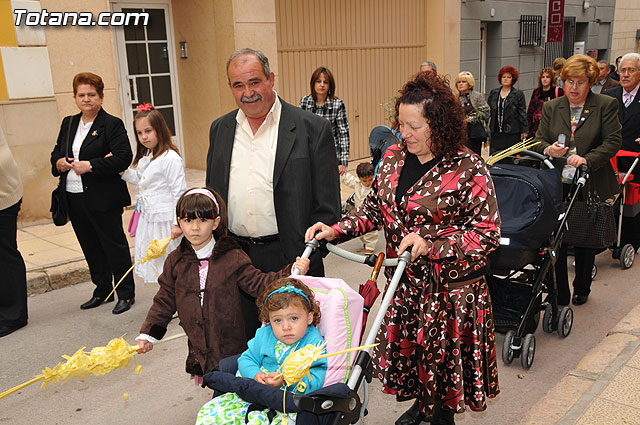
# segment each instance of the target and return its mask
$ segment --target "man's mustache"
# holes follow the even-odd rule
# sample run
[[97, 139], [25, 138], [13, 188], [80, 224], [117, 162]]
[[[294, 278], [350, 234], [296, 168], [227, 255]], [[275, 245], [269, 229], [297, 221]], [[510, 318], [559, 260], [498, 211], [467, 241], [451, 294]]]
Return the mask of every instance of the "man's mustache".
[[247, 97], [243, 96], [242, 95], [241, 102], [245, 103], [249, 102], [254, 102], [260, 100], [262, 100], [262, 96], [259, 94], [255, 94], [255, 95], [251, 97]]

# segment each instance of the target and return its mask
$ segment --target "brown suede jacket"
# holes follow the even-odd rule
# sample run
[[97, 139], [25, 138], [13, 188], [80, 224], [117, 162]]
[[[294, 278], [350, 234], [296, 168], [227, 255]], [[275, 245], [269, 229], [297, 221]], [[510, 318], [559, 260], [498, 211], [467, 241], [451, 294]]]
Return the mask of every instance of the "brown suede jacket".
[[240, 289], [255, 297], [259, 296], [268, 285], [275, 280], [291, 275], [292, 263], [278, 272], [264, 273], [252, 265], [250, 259], [235, 240], [225, 235], [216, 242], [210, 258], [206, 286], [203, 292], [203, 306], [200, 305], [199, 262], [190, 243], [184, 238], [179, 246], [166, 258], [163, 271], [158, 280], [160, 287], [140, 331], [157, 339], [162, 338], [173, 315], [177, 310], [181, 326], [187, 335], [189, 352], [186, 362], [186, 373], [201, 375], [212, 370], [223, 358], [240, 353], [247, 348], [243, 317], [240, 306], [239, 295]]

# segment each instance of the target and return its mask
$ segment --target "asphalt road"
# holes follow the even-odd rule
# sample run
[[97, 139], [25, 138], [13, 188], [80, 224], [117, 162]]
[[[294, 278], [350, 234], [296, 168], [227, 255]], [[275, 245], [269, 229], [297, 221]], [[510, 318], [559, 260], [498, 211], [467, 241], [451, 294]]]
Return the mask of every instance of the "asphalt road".
[[[37, 383], [0, 400], [0, 424], [113, 424], [118, 423], [193, 424], [200, 406], [210, 398], [211, 392], [194, 385], [184, 371], [186, 340], [183, 338], [157, 345], [151, 353], [136, 356], [143, 369], [141, 375], [135, 375], [132, 369], [117, 370], [105, 376], [71, 380], [65, 384], [52, 384], [44, 390]], [[485, 423], [498, 424], [515, 424], [558, 381], [577, 364], [586, 352], [604, 338], [608, 332], [640, 299], [640, 279], [635, 266], [625, 272], [606, 252], [596, 258], [599, 269], [588, 304], [574, 308], [574, 326], [570, 336], [563, 340], [555, 334], [545, 334], [540, 328], [536, 333], [537, 347], [534, 365], [528, 372], [521, 368], [517, 358], [511, 366], [504, 366], [500, 358], [503, 335], [496, 336], [501, 394], [490, 402], [486, 412], [465, 413], [456, 417], [457, 424]], [[62, 360], [61, 354], [72, 354], [81, 347], [103, 346], [112, 338], [124, 335], [128, 341], [133, 342], [158, 287], [138, 282], [136, 303], [130, 311], [118, 316], [111, 314], [113, 302], [89, 311], [81, 311], [78, 306], [91, 296], [92, 283], [84, 283], [29, 298], [30, 319], [28, 326], [0, 340], [0, 392], [30, 379], [46, 366], [52, 367]], [[391, 424], [411, 403], [396, 403], [393, 397], [380, 393], [380, 384], [374, 381], [370, 387], [369, 415], [365, 424]], [[344, 278], [353, 288], [368, 278], [370, 271], [367, 267], [346, 261], [330, 253], [326, 261], [327, 276]], [[181, 330], [175, 319], [170, 325], [167, 336], [178, 334]], [[362, 247], [357, 239], [342, 246], [354, 251]], [[128, 401], [122, 396], [128, 392]]]

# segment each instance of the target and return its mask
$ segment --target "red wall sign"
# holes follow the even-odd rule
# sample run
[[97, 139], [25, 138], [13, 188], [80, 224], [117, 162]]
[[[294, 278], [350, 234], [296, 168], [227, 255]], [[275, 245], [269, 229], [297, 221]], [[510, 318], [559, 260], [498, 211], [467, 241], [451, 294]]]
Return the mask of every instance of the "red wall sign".
[[547, 25], [547, 42], [562, 42], [563, 40], [564, 9], [565, 0], [549, 0], [549, 5]]

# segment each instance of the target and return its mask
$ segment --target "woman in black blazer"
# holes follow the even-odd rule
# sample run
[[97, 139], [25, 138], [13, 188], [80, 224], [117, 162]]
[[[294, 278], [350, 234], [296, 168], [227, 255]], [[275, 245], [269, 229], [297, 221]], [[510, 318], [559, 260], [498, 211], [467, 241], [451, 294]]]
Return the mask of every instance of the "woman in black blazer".
[[513, 87], [518, 79], [518, 72], [513, 66], [503, 66], [499, 72], [498, 77], [501, 87], [493, 89], [489, 94], [488, 101], [491, 111], [490, 130], [491, 134], [490, 141], [490, 154], [507, 148], [527, 137], [529, 131], [526, 113], [527, 106], [523, 92]]
[[[65, 187], [69, 205], [69, 217], [89, 267], [92, 280], [96, 287], [90, 300], [81, 305], [81, 309], [95, 308], [104, 302], [113, 301], [113, 297], [106, 299], [113, 287], [113, 281], [117, 282], [131, 266], [131, 256], [122, 225], [123, 208], [131, 203], [126, 183], [121, 179], [119, 173], [125, 170], [132, 161], [132, 152], [124, 125], [120, 119], [105, 112], [102, 108], [104, 84], [100, 76], [88, 72], [75, 75], [73, 80], [74, 98], [81, 113], [67, 117], [63, 120], [56, 144], [51, 155], [52, 175], [61, 177], [61, 185]], [[119, 300], [112, 312], [116, 315], [128, 310], [134, 302], [134, 279], [130, 274], [119, 286], [116, 291]]]

